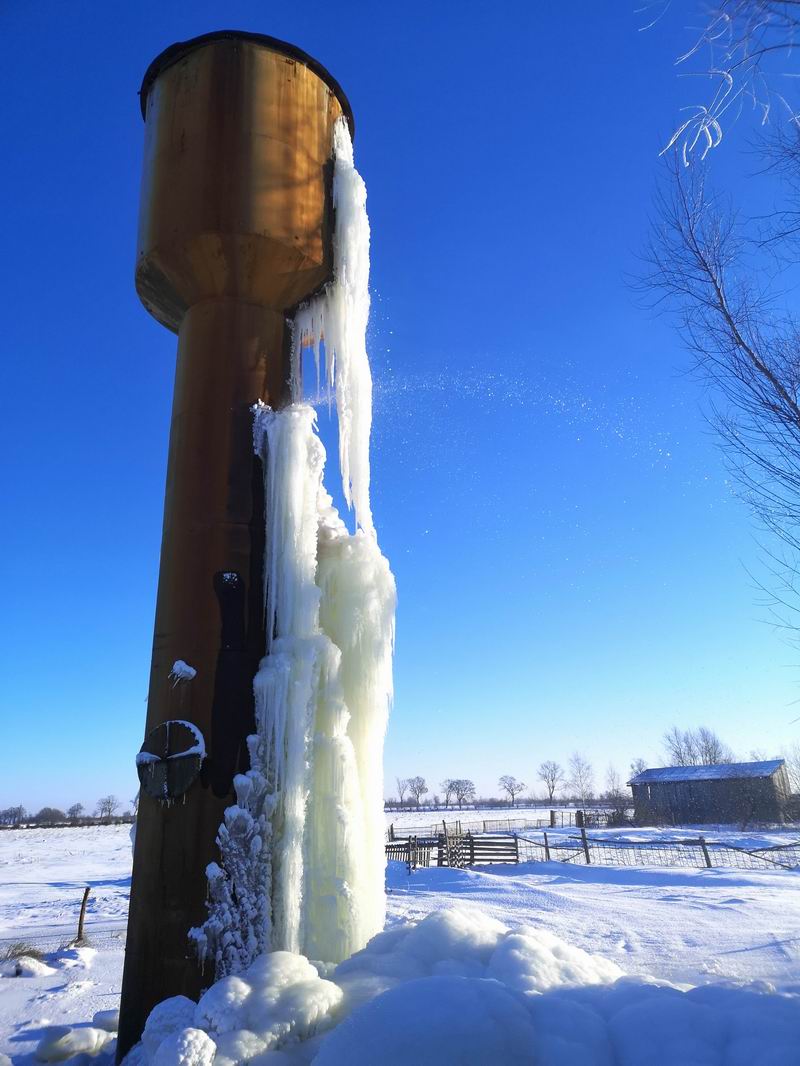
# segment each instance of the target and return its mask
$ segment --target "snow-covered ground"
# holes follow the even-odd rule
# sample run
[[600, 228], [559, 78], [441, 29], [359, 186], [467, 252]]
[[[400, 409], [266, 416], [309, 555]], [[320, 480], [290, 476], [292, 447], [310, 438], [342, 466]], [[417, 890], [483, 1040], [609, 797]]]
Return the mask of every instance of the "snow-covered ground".
[[0, 941], [13, 937], [22, 940], [47, 939], [46, 946], [75, 937], [80, 904], [86, 885], [91, 888], [87, 909], [87, 928], [108, 933], [124, 931], [127, 917], [131, 866], [130, 827], [124, 825], [69, 828], [12, 830], [0, 832]]
[[393, 823], [396, 827], [409, 826], [441, 826], [442, 820], [446, 820], [448, 824], [458, 820], [465, 824], [483, 820], [503, 820], [512, 819], [515, 823], [520, 820], [529, 820], [533, 826], [539, 820], [547, 820], [551, 809], [574, 815], [575, 807], [566, 807], [556, 804], [551, 808], [550, 806], [469, 808], [460, 810], [456, 807], [436, 810], [410, 807], [403, 810], [383, 810], [386, 827]]
[[800, 872], [601, 867], [552, 862], [466, 869], [431, 868], [418, 870], [409, 876], [403, 863], [390, 863], [388, 905], [390, 920], [419, 917], [455, 903], [472, 906], [508, 924], [523, 923], [551, 931], [570, 944], [615, 961], [626, 974], [649, 975], [679, 983], [697, 984], [722, 978], [767, 980], [782, 990], [800, 992]]
[[[602, 957], [631, 977], [647, 975], [682, 985], [720, 985], [728, 981], [763, 981], [785, 995], [764, 998], [739, 991], [729, 1013], [739, 1011], [745, 1002], [795, 1010], [789, 1022], [800, 1022], [800, 943], [800, 873], [781, 871], [626, 869], [545, 863], [466, 870], [427, 869], [408, 876], [403, 864], [392, 863], [387, 876], [389, 929], [455, 905], [511, 926], [526, 925], [542, 936], [553, 934], [571, 946]], [[33, 1052], [48, 1026], [66, 1024], [90, 1026], [94, 1014], [118, 1006], [131, 858], [127, 826], [9, 831], [0, 833], [0, 941], [25, 940], [46, 951], [44, 962], [50, 972], [14, 977], [14, 963], [0, 963], [0, 1051], [11, 1056], [16, 1066], [33, 1062]], [[86, 928], [94, 952], [59, 947], [74, 935], [82, 891], [85, 884], [92, 886]], [[730, 1057], [688, 1057], [642, 1060], [669, 1064], [733, 1062]], [[624, 1060], [592, 1058], [554, 1058], [541, 1061], [590, 1063]], [[708, 837], [742, 839], [743, 834], [719, 828]], [[800, 1061], [800, 1052], [795, 1059], [778, 1057], [768, 1061], [774, 1066]], [[661, 831], [635, 830], [637, 837], [648, 839]], [[740, 1066], [760, 1061], [749, 1051]], [[720, 988], [718, 996], [734, 995]]]
[[[23, 943], [42, 953], [47, 972], [16, 978], [14, 961], [0, 962], [0, 1049], [16, 1061], [28, 1061], [48, 1026], [91, 1022], [97, 1012], [118, 1008], [131, 872], [130, 826], [94, 827], [0, 831], [0, 959], [15, 942]], [[69, 948], [69, 942], [75, 937], [83, 891], [90, 886], [85, 928], [91, 939], [91, 948]]]
[[[700, 833], [710, 840], [719, 840], [734, 846], [756, 848], [800, 840], [800, 826], [773, 826], [766, 828], [741, 829], [727, 825], [698, 825], [683, 827], [653, 827], [639, 828], [630, 826], [608, 829], [589, 828], [590, 836], [606, 839], [652, 842], [667, 840], [696, 839]], [[438, 811], [409, 809], [404, 811], [383, 811], [386, 829], [391, 825], [400, 830], [410, 827], [440, 832], [443, 820], [450, 826], [459, 821], [465, 830], [485, 822], [488, 830], [510, 820], [514, 829], [523, 831], [521, 822], [530, 827], [531, 838], [539, 840], [549, 818], [550, 807], [519, 807], [515, 808], [488, 808]], [[576, 833], [573, 825], [557, 826], [554, 831], [568, 835]], [[575, 814], [575, 808], [556, 806], [557, 816]]]

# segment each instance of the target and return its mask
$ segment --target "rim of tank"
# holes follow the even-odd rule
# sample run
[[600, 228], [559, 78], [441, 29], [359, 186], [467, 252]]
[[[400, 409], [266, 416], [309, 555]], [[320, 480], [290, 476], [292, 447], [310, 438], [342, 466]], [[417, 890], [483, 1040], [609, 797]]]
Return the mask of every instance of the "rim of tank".
[[243, 40], [256, 43], [303, 63], [325, 82], [338, 99], [348, 123], [353, 138], [355, 130], [354, 118], [350, 103], [340, 84], [321, 63], [298, 47], [274, 37], [253, 32], [234, 30], [220, 30], [175, 43], [164, 50], [151, 62], [145, 73], [139, 93], [142, 116], [146, 119], [146, 106], [148, 94], [154, 82], [162, 72], [179, 61], [192, 51], [213, 41], [222, 39]]

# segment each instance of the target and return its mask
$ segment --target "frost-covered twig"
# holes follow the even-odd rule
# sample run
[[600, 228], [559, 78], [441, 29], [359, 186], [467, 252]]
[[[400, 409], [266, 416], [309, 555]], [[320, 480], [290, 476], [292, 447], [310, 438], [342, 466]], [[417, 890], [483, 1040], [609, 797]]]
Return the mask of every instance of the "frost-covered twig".
[[[740, 114], [747, 103], [758, 113], [762, 126], [769, 121], [773, 98], [785, 104], [789, 120], [796, 121], [795, 109], [786, 104], [784, 94], [775, 91], [775, 80], [792, 74], [782, 69], [774, 70], [769, 61], [774, 54], [787, 56], [792, 53], [800, 23], [800, 0], [722, 0], [708, 15], [705, 24], [692, 44], [676, 61], [676, 65], [701, 64], [701, 69], [690, 72], [691, 76], [708, 78], [717, 84], [710, 101], [685, 108], [690, 115], [677, 126], [661, 153], [677, 149], [684, 165], [688, 167], [695, 156], [703, 159], [722, 142], [725, 128]], [[660, 20], [657, 16], [649, 22], [648, 27]]]

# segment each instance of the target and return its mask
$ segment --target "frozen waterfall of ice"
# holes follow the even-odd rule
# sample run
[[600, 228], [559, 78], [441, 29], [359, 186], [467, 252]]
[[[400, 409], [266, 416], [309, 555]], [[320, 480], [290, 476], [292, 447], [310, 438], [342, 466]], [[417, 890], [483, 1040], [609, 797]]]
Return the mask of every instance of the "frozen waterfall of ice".
[[[249, 738], [251, 769], [234, 780], [237, 802], [227, 810], [218, 838], [222, 862], [209, 865], [209, 917], [201, 929], [191, 930], [201, 957], [213, 960], [217, 978], [241, 972], [266, 950], [287, 950], [327, 962], [338, 962], [360, 949], [384, 926], [384, 884], [382, 747], [392, 694], [395, 587], [391, 571], [377, 544], [369, 502], [369, 442], [372, 386], [364, 338], [368, 316], [369, 234], [364, 183], [355, 169], [348, 126], [341, 120], [334, 136], [334, 278], [327, 290], [299, 312], [294, 327], [293, 404], [277, 412], [262, 404], [254, 408], [254, 445], [264, 468], [266, 528], [265, 579], [266, 652], [254, 681], [257, 734]], [[323, 485], [325, 451], [317, 434], [314, 408], [300, 402], [299, 365], [303, 344], [312, 345], [318, 358], [323, 337], [327, 380], [336, 400], [344, 495], [356, 514], [356, 533], [349, 533]]]
[[299, 309], [294, 319], [292, 378], [295, 398], [300, 396], [300, 357], [303, 350], [310, 347], [314, 353], [319, 383], [321, 350], [324, 344], [325, 377], [328, 390], [334, 392], [339, 428], [339, 458], [346, 503], [354, 508], [357, 525], [368, 532], [374, 532], [369, 496], [370, 480], [369, 449], [372, 415], [372, 380], [366, 346], [366, 332], [369, 314], [369, 254], [370, 232], [366, 206], [366, 185], [354, 165], [353, 148], [347, 123], [342, 117], [334, 127], [333, 203], [335, 212], [334, 245], [334, 280], [323, 292]]

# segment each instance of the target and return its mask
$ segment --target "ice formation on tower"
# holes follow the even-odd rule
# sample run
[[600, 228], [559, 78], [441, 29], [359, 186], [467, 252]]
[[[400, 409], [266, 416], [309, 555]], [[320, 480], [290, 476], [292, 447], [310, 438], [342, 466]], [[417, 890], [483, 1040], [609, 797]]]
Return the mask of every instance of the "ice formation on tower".
[[[254, 410], [254, 444], [264, 468], [266, 527], [265, 575], [267, 651], [254, 681], [257, 732], [248, 741], [252, 769], [234, 779], [237, 803], [227, 810], [218, 837], [222, 863], [209, 865], [209, 916], [202, 928], [191, 931], [201, 956], [214, 961], [216, 977], [240, 972], [265, 950], [282, 949], [335, 963], [363, 947], [384, 922], [382, 792], [382, 747], [392, 693], [391, 661], [394, 632], [395, 585], [389, 566], [378, 547], [369, 501], [369, 444], [372, 386], [365, 339], [369, 307], [369, 236], [365, 185], [355, 169], [348, 125], [340, 119], [334, 133], [334, 279], [327, 289], [298, 312], [294, 325], [293, 402], [280, 412], [259, 404]], [[303, 347], [314, 349], [318, 371], [324, 346], [326, 387], [335, 397], [344, 496], [355, 513], [356, 531], [349, 534], [322, 483], [326, 451], [317, 435], [315, 410], [301, 401], [300, 364]]]
[[329, 393], [334, 390], [339, 428], [339, 460], [346, 503], [354, 508], [357, 525], [367, 532], [374, 533], [369, 494], [370, 485], [369, 444], [372, 416], [372, 382], [366, 346], [366, 332], [369, 314], [369, 224], [366, 208], [366, 185], [354, 165], [352, 141], [347, 123], [342, 117], [334, 126], [334, 156], [333, 201], [335, 213], [334, 250], [334, 281], [320, 295], [301, 307], [295, 315], [292, 376], [295, 399], [300, 397], [300, 354], [307, 346], [313, 349], [319, 385], [321, 353], [324, 341], [325, 377]]

